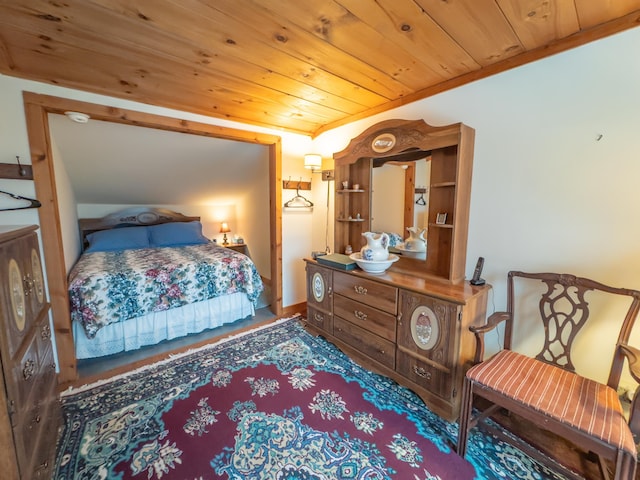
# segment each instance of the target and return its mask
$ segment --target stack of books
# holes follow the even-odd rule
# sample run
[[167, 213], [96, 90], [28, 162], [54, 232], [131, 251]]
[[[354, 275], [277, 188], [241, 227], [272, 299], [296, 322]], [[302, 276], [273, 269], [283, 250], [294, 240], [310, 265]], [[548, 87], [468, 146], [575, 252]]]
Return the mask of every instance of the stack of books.
[[317, 262], [324, 265], [345, 270], [353, 270], [357, 266], [356, 262], [346, 255], [334, 253], [334, 254], [323, 255], [316, 258]]

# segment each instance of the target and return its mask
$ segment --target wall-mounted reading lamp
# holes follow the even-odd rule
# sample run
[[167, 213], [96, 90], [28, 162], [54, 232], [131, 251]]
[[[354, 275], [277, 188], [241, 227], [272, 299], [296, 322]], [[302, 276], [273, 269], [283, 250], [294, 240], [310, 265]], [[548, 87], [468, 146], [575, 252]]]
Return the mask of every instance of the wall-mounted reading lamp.
[[309, 153], [304, 155], [304, 168], [309, 169], [314, 173], [322, 173], [322, 181], [330, 181], [334, 179], [334, 170], [322, 170], [322, 155], [315, 153]]
[[322, 166], [322, 157], [320, 154], [310, 153], [304, 155], [304, 167], [307, 169], [311, 169], [313, 173], [316, 171], [320, 171]]

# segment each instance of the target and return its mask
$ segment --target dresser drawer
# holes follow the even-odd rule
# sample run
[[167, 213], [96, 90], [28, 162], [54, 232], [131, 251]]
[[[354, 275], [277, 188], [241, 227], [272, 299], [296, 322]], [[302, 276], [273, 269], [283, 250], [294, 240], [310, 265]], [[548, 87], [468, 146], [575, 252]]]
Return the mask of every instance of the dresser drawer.
[[397, 352], [396, 367], [396, 371], [419, 386], [445, 399], [450, 399], [452, 395], [452, 389], [454, 373], [452, 371], [437, 367], [425, 361], [423, 361], [403, 351], [399, 348]]
[[55, 363], [51, 346], [49, 344], [41, 350], [39, 348], [38, 355], [40, 364], [34, 388], [34, 393], [31, 394], [32, 398], [35, 395], [37, 399], [49, 401], [53, 397], [57, 396], [56, 393], [57, 380], [56, 378]]
[[352, 346], [360, 352], [387, 367], [393, 369], [395, 362], [395, 344], [378, 336], [339, 317], [334, 317], [334, 336], [340, 340]]
[[39, 438], [41, 431], [44, 426], [43, 420], [45, 417], [45, 406], [42, 402], [38, 402], [25, 409], [16, 417], [18, 421], [13, 429], [15, 449], [19, 464], [26, 466], [31, 464], [31, 459], [34, 452], [34, 448]]
[[7, 385], [9, 400], [15, 402], [15, 405], [26, 405], [29, 401], [37, 385], [39, 379], [40, 365], [38, 355], [36, 338], [32, 337], [30, 342], [22, 358], [13, 362], [10, 375], [10, 381]]
[[316, 309], [308, 305], [307, 310], [307, 323], [330, 334], [334, 333], [333, 332], [333, 315]]
[[51, 448], [56, 444], [58, 437], [58, 432], [61, 422], [59, 403], [57, 399], [48, 394], [49, 400], [40, 402], [28, 411], [21, 422], [14, 427], [14, 438], [15, 450], [22, 469], [31, 470], [35, 473], [31, 476], [24, 475], [24, 478], [51, 478], [51, 470], [53, 465], [55, 450]]
[[334, 272], [333, 279], [333, 284], [334, 292], [341, 295], [389, 313], [395, 316], [397, 309], [397, 301], [398, 289], [392, 286], [383, 284], [353, 275], [346, 274], [341, 272]]
[[45, 479], [51, 478], [52, 472], [55, 462], [55, 458], [56, 450], [50, 446], [55, 445], [58, 439], [59, 429], [62, 424], [62, 420], [60, 404], [57, 398], [53, 398], [48, 404], [48, 411], [46, 415], [46, 421], [42, 423], [42, 428], [40, 434], [40, 439], [33, 455], [32, 462], [34, 473], [34, 479], [40, 478]]
[[334, 297], [334, 315], [342, 318], [368, 331], [395, 343], [396, 333], [396, 321], [395, 316], [384, 312], [364, 304], [336, 294]]

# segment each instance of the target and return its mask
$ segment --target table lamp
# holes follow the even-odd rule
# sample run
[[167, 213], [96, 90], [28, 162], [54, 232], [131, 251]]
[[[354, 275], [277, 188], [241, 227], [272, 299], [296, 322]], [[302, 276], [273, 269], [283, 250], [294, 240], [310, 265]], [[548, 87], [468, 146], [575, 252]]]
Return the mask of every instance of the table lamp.
[[220, 233], [223, 233], [223, 245], [228, 245], [227, 233], [230, 232], [230, 229], [227, 222], [222, 222], [220, 228]]

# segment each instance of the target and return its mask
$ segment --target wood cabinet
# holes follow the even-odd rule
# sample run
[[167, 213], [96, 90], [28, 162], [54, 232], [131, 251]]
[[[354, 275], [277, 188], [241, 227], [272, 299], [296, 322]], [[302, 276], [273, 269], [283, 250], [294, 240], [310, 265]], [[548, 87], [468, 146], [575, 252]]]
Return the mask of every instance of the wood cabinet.
[[231, 244], [223, 245], [223, 246], [230, 249], [243, 254], [249, 256], [249, 253], [247, 244], [243, 243], [229, 243]]
[[307, 282], [307, 327], [314, 333], [324, 336], [364, 366], [385, 375], [410, 388], [422, 398], [430, 409], [442, 417], [452, 421], [458, 418], [464, 373], [471, 366], [475, 347], [474, 338], [467, 328], [471, 325], [481, 325], [485, 321], [488, 286], [475, 287], [466, 282], [454, 285], [444, 281], [425, 279], [399, 272], [388, 271], [381, 275], [370, 275], [360, 270], [346, 271], [318, 264], [315, 260], [306, 260]]
[[0, 468], [4, 479], [50, 479], [53, 470], [58, 429], [61, 424], [61, 410], [57, 388], [56, 375], [49, 320], [49, 305], [47, 301], [36, 233], [36, 227], [0, 227], [0, 434]]
[[[475, 132], [472, 128], [460, 123], [438, 127], [428, 125], [422, 120], [396, 120], [384, 121], [372, 126], [353, 139], [343, 151], [334, 153], [336, 194], [335, 207], [335, 231], [334, 252], [344, 252], [347, 245], [351, 245], [354, 251], [358, 251], [365, 243], [362, 233], [372, 230], [371, 221], [377, 213], [371, 211], [372, 195], [405, 196], [405, 211], [413, 207], [415, 188], [411, 165], [417, 160], [428, 159], [430, 164], [427, 241], [426, 260], [404, 256], [392, 266], [390, 270], [443, 279], [451, 283], [460, 283], [464, 280], [465, 272], [474, 142]], [[388, 162], [407, 167], [405, 193], [393, 191], [372, 192], [372, 169]], [[345, 180], [351, 186], [359, 183], [359, 190], [344, 189], [342, 184]], [[443, 222], [437, 222], [438, 213], [447, 219]], [[404, 238], [408, 233], [404, 231], [398, 233]]]

